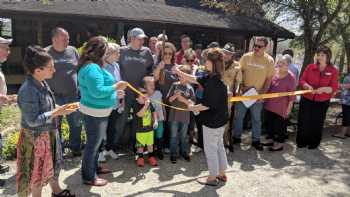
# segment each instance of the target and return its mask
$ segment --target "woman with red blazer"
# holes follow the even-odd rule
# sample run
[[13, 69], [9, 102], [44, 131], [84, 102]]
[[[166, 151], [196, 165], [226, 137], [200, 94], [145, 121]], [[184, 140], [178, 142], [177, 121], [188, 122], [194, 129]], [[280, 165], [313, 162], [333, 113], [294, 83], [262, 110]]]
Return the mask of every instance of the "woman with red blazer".
[[297, 138], [296, 140], [298, 148], [308, 147], [308, 149], [316, 149], [319, 145], [321, 141], [324, 122], [331, 98], [334, 95], [338, 88], [338, 69], [330, 62], [332, 55], [331, 50], [325, 46], [320, 46], [316, 52], [316, 64], [309, 64], [304, 71], [300, 80], [300, 84], [301, 88], [309, 90], [314, 90], [314, 92], [309, 94], [305, 94], [301, 97], [299, 110], [298, 121]]

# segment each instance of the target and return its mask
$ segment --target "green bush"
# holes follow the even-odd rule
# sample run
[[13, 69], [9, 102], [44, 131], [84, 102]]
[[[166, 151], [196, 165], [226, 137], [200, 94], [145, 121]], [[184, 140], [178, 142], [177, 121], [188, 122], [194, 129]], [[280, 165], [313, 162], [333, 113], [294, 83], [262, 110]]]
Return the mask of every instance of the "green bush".
[[[63, 118], [62, 123], [62, 127], [61, 125], [62, 130], [62, 134], [65, 148], [66, 147], [68, 147], [69, 143], [69, 126], [66, 118]], [[86, 142], [86, 134], [84, 128], [83, 129], [81, 134], [81, 138], [82, 144], [85, 144]]]
[[[5, 160], [12, 160], [16, 158], [16, 146], [19, 138], [20, 122], [20, 112], [17, 106], [7, 106], [2, 109], [2, 110], [0, 114], [0, 131], [5, 131], [7, 132], [1, 134], [3, 134], [3, 155], [2, 155]], [[66, 118], [63, 118], [62, 127], [64, 145], [68, 147], [69, 141], [69, 127]], [[86, 135], [84, 129], [83, 129], [81, 137], [82, 139], [82, 143], [85, 144], [86, 142]]]
[[16, 146], [19, 139], [19, 131], [15, 131], [15, 132], [10, 133], [5, 137], [3, 147], [3, 155], [2, 155], [5, 160], [14, 160], [16, 157]]

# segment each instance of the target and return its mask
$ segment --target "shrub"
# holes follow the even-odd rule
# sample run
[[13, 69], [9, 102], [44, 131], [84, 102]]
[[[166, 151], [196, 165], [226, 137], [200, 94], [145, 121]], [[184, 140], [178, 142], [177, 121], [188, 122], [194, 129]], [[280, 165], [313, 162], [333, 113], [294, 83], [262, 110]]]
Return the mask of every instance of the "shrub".
[[2, 155], [5, 160], [14, 160], [16, 157], [16, 146], [19, 139], [19, 131], [14, 131], [16, 132], [9, 133], [3, 140], [3, 155]]
[[[20, 112], [17, 106], [7, 106], [2, 109], [2, 110], [0, 114], [0, 131], [5, 131], [7, 132], [1, 134], [3, 134], [3, 158], [7, 160], [12, 160], [16, 158], [16, 146], [19, 138], [20, 122]], [[62, 125], [62, 131], [63, 141], [65, 146], [68, 146], [69, 142], [69, 127], [66, 118], [63, 118]], [[84, 130], [83, 129], [81, 137], [82, 139], [82, 143], [85, 144], [86, 142], [86, 135]]]

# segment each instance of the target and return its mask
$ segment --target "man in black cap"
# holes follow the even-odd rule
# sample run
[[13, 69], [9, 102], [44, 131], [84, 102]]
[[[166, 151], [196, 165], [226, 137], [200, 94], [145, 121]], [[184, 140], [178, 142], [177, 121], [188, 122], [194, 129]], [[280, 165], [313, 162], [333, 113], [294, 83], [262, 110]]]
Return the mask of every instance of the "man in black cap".
[[[1, 68], [1, 64], [5, 62], [7, 59], [10, 53], [10, 49], [9, 45], [11, 44], [12, 40], [13, 39], [7, 39], [0, 37], [0, 111], [3, 104], [9, 101], [9, 99], [7, 96], [7, 88], [5, 78]], [[9, 166], [2, 164], [2, 141], [1, 130], [0, 133], [0, 174], [2, 174], [8, 171], [9, 170]], [[5, 183], [5, 181], [4, 180], [0, 180], [0, 187], [2, 187]]]

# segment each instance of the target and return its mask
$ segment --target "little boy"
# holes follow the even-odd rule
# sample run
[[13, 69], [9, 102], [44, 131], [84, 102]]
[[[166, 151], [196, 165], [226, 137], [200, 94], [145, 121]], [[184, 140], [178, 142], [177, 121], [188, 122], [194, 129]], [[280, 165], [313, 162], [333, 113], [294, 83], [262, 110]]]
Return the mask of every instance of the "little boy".
[[161, 161], [164, 157], [163, 152], [163, 140], [164, 126], [164, 122], [165, 110], [163, 106], [158, 103], [163, 101], [162, 100], [163, 96], [161, 92], [157, 90], [155, 90], [155, 81], [154, 77], [150, 76], [146, 76], [143, 80], [144, 84], [144, 88], [146, 89], [147, 95], [150, 98], [155, 101], [159, 101], [156, 103], [152, 101], [152, 105], [155, 107], [155, 111], [157, 114], [158, 126], [156, 130], [155, 128], [155, 138], [156, 146], [157, 150], [156, 151], [157, 156]]
[[[180, 148], [180, 154], [186, 161], [190, 161], [189, 152], [189, 144], [187, 132], [188, 130], [188, 126], [190, 122], [190, 111], [183, 111], [172, 109], [170, 109], [169, 113], [169, 117], [168, 119], [170, 127], [170, 159], [172, 163], [176, 163], [177, 158], [177, 154], [178, 142], [179, 140]], [[179, 76], [179, 81], [173, 83], [168, 93], [167, 98], [171, 104], [176, 107], [183, 108], [187, 109], [189, 105], [193, 104], [195, 100], [195, 94], [193, 88], [185, 78]], [[193, 72], [190, 67], [186, 65], [182, 65], [179, 69], [183, 72], [190, 74]]]
[[[137, 156], [138, 156], [137, 160], [137, 164], [140, 168], [144, 166], [144, 149], [146, 146], [148, 153], [148, 160], [149, 164], [153, 166], [157, 166], [157, 162], [154, 156], [153, 150], [154, 140], [154, 131], [158, 126], [157, 114], [153, 106], [148, 98], [140, 95], [136, 99], [137, 103], [134, 109], [135, 116], [134, 116], [136, 123], [136, 140]], [[144, 94], [146, 94], [146, 92], [143, 88], [138, 90]]]

